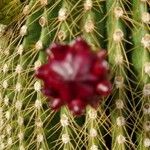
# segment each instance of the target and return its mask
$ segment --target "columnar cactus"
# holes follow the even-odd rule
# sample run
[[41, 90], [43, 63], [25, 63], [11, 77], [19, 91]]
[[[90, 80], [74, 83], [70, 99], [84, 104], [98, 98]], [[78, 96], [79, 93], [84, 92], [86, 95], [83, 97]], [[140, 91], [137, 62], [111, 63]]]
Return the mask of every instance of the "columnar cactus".
[[[135, 1], [133, 7], [133, 18], [135, 21], [135, 26], [132, 32], [133, 34], [133, 41], [136, 46], [133, 50], [132, 55], [132, 60], [135, 71], [137, 74], [138, 75], [137, 78], [138, 85], [135, 87], [138, 88], [140, 92], [141, 90], [140, 97], [138, 94], [138, 99], [140, 99], [142, 114], [137, 110], [138, 118], [139, 119], [140, 117], [140, 121], [138, 125], [138, 132], [139, 134], [137, 136], [139, 144], [138, 145], [137, 149], [148, 149], [150, 146], [150, 138], [149, 131], [150, 127], [149, 123], [150, 119], [149, 117], [150, 103], [150, 98], [149, 100], [150, 92], [150, 62], [150, 39], [149, 28], [148, 24], [150, 23], [150, 15], [148, 11], [148, 8], [146, 4], [146, 1]], [[137, 61], [135, 60], [138, 58], [141, 58]]]
[[150, 150], [150, 30], [149, 26], [150, 22], [150, 4], [149, 0], [80, 0], [78, 1], [72, 0], [0, 0], [0, 62], [1, 66], [0, 81], [0, 150], [53, 150], [57, 149], [68, 150], [132, 150]]

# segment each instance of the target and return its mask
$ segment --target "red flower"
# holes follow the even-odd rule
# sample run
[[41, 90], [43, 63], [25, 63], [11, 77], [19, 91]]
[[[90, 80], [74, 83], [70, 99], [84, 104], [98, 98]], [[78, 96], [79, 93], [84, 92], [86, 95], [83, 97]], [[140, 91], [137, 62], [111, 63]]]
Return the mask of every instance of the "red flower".
[[80, 115], [84, 112], [86, 105], [91, 105], [92, 107], [96, 107], [98, 103], [98, 96], [107, 96], [111, 91], [111, 84], [108, 80], [108, 67], [106, 59], [105, 61], [106, 53], [103, 49], [98, 54], [93, 52], [88, 44], [82, 39], [78, 38], [73, 44], [67, 45], [54, 44], [49, 48], [47, 49], [48, 57], [48, 62], [37, 69], [36, 73], [36, 77], [44, 81], [44, 86], [42, 91], [46, 96], [54, 98], [50, 102], [50, 106], [55, 110], [59, 109], [63, 105], [67, 105], [70, 110], [76, 115]]

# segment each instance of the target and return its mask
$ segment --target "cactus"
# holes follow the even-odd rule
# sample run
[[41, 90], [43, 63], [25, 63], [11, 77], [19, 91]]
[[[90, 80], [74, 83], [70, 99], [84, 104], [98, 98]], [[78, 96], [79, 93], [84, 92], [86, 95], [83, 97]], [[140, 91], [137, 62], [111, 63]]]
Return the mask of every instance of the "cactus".
[[[0, 81], [0, 150], [53, 150], [57, 149], [68, 150], [129, 150], [146, 150], [150, 149], [150, 30], [149, 26], [150, 22], [150, 4], [149, 0], [84, 0], [77, 1], [73, 0], [19, 0], [0, 0], [0, 62], [1, 66]], [[80, 37], [86, 41], [94, 55], [103, 53], [102, 49], [106, 49], [109, 67], [109, 76], [112, 83], [112, 90], [110, 95], [105, 97], [99, 97], [97, 101], [91, 100], [85, 108], [85, 112], [80, 116], [75, 115], [70, 111], [73, 106], [64, 105], [55, 112], [51, 107], [53, 98], [50, 99], [42, 93], [43, 89], [43, 82], [35, 77], [36, 71], [43, 65], [47, 63], [47, 58], [50, 53], [50, 47], [55, 43], [62, 45], [74, 45], [74, 41]], [[59, 53], [63, 56], [63, 51], [58, 50]], [[88, 91], [82, 91], [83, 93], [89, 95]], [[65, 85], [61, 90], [65, 92]], [[83, 47], [84, 52], [87, 49]], [[95, 102], [97, 107], [95, 109]]]

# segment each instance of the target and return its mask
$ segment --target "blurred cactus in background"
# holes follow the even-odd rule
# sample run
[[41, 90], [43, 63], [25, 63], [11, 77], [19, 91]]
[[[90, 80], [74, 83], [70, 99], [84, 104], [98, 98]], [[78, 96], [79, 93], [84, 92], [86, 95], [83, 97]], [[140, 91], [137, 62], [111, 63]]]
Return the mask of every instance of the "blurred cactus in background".
[[[0, 150], [98, 150], [150, 150], [150, 26], [150, 0], [66, 0], [0, 0], [0, 70], [1, 68], [0, 77]], [[88, 98], [90, 105], [81, 104], [81, 101], [74, 102], [68, 108], [65, 104], [57, 111], [53, 111], [50, 106], [54, 98], [49, 99], [43, 95], [42, 91], [49, 96], [49, 88], [43, 89], [43, 82], [34, 76], [38, 69], [49, 61], [47, 57], [50, 52], [56, 50], [46, 50], [56, 43], [61, 45], [73, 45], [79, 36], [88, 43], [93, 56], [82, 54], [83, 62], [87, 65], [94, 55], [103, 53], [103, 49], [106, 49], [109, 68], [109, 75], [112, 85], [112, 90], [110, 95], [105, 97], [98, 97], [97, 101], [90, 100], [91, 88], [93, 86], [91, 82], [85, 87], [78, 86], [78, 95]], [[79, 116], [73, 115], [69, 108], [75, 112], [74, 104], [80, 104], [81, 108], [85, 109], [84, 115]], [[66, 84], [63, 84], [59, 89], [61, 96], [66, 98]], [[100, 71], [94, 68], [93, 69], [97, 76], [106, 71], [102, 67]], [[58, 66], [55, 71], [65, 75], [64, 68]], [[105, 91], [109, 90], [108, 84], [104, 84], [98, 87]], [[61, 58], [64, 52], [62, 47], [56, 52]], [[51, 73], [45, 77], [58, 78], [60, 76]], [[98, 108], [95, 108], [95, 102], [99, 102]], [[81, 68], [80, 72], [84, 72], [85, 66]], [[69, 95], [75, 92], [71, 89]], [[84, 45], [82, 51], [86, 51]], [[74, 114], [82, 113], [82, 111]], [[67, 76], [62, 77], [67, 79]]]

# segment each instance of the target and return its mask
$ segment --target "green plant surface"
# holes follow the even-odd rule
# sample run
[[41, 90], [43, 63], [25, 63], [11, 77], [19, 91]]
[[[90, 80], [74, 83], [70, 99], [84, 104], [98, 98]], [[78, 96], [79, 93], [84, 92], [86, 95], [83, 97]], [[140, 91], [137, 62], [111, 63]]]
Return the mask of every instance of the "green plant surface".
[[[17, 0], [0, 0], [0, 71], [0, 150], [85, 150], [150, 150], [150, 33], [150, 16], [149, 12], [150, 8], [150, 4], [149, 0], [60, 0], [27, 0], [23, 1]], [[113, 89], [110, 96], [100, 100], [100, 105], [96, 110], [88, 106], [84, 115], [79, 117], [73, 116], [67, 107], [62, 108], [56, 112], [50, 109], [47, 98], [41, 93], [42, 83], [35, 76], [36, 69], [47, 61], [47, 54], [46, 49], [54, 42], [63, 44], [68, 43], [80, 36], [84, 38], [92, 48], [95, 53], [99, 52], [102, 49], [106, 49], [110, 71], [110, 78], [113, 85]]]
[[[127, 91], [129, 90], [131, 91], [128, 74], [127, 75], [127, 70], [130, 70], [129, 66], [129, 62], [127, 57], [126, 42], [127, 42], [126, 38], [126, 34], [127, 30], [125, 25], [126, 20], [128, 20], [129, 17], [126, 10], [125, 5], [128, 5], [128, 1], [117, 1], [119, 0], [112, 1], [110, 0], [106, 2], [107, 6], [108, 19], [107, 24], [108, 49], [108, 57], [109, 61], [112, 71], [112, 75], [114, 86], [111, 100], [112, 100], [111, 104], [110, 105], [110, 112], [112, 124], [111, 130], [112, 134], [112, 150], [123, 150], [132, 148], [135, 149], [134, 145], [128, 132], [128, 128], [130, 128], [130, 126], [127, 121], [128, 118], [132, 112], [132, 108], [130, 111], [127, 105], [131, 103], [130, 101], [131, 101], [127, 95]], [[126, 19], [125, 21], [124, 18], [126, 18]]]
[[12, 0], [14, 1], [10, 0], [0, 0], [0, 23], [3, 24], [7, 25], [11, 24], [11, 23], [16, 21], [18, 19], [20, 10], [22, 7], [22, 2], [21, 4], [20, 0]]
[[[95, 52], [101, 50], [99, 49], [103, 46], [100, 45], [104, 45], [104, 41], [102, 40], [104, 37], [104, 33], [106, 29], [104, 27], [104, 21], [105, 11], [104, 6], [105, 8], [105, 3], [104, 1], [100, 1], [98, 2], [89, 0], [85, 0], [82, 4], [83, 10], [82, 8], [81, 15], [82, 13], [81, 24], [80, 29], [81, 29], [83, 36], [88, 42], [91, 46]], [[109, 130], [108, 128], [110, 119], [106, 116], [106, 113], [103, 107], [104, 105], [103, 103], [101, 106], [97, 108], [97, 111], [90, 107], [87, 108], [86, 113], [87, 114], [86, 116], [84, 125], [82, 131], [81, 129], [81, 134], [84, 134], [85, 139], [83, 143], [83, 146], [85, 146], [87, 150], [88, 149], [109, 149], [106, 145], [104, 138], [109, 135]], [[97, 18], [101, 18], [100, 20]]]
[[133, 19], [135, 20], [135, 24], [132, 34], [133, 32], [133, 41], [135, 45], [132, 52], [132, 57], [133, 67], [137, 75], [136, 82], [138, 83], [136, 86], [136, 93], [139, 89], [139, 93], [140, 94], [136, 95], [138, 100], [140, 100], [141, 109], [140, 107], [141, 112], [138, 109], [137, 113], [139, 121], [138, 128], [138, 132], [137, 137], [138, 143], [139, 143], [137, 148], [138, 150], [142, 149], [147, 150], [149, 149], [148, 142], [149, 137], [150, 139], [149, 128], [148, 130], [150, 120], [149, 115], [146, 111], [150, 104], [149, 94], [147, 92], [150, 88], [150, 75], [148, 69], [150, 66], [149, 64], [150, 60], [150, 48], [148, 44], [147, 46], [147, 42], [150, 38], [149, 31], [149, 25], [148, 27], [149, 21], [147, 17], [149, 14], [147, 5], [143, 2], [136, 0], [134, 1], [133, 2]]

